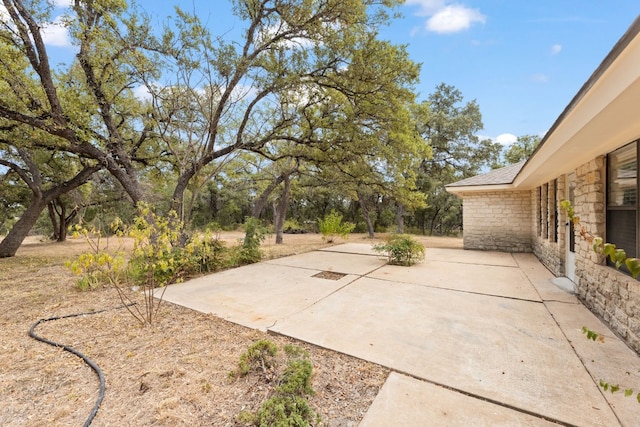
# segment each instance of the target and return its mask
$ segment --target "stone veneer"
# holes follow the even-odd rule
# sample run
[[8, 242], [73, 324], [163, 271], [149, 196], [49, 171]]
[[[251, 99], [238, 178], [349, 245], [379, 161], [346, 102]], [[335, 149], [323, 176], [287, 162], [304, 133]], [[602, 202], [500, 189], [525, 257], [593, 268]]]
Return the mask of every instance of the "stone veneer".
[[[553, 182], [545, 185], [549, 189], [546, 200], [539, 201], [540, 194], [538, 189], [531, 191], [531, 198], [532, 218], [535, 218], [531, 231], [533, 236], [532, 241], [533, 252], [546, 267], [556, 276], [560, 276], [565, 273], [566, 229], [566, 224], [567, 220], [566, 213], [556, 205], [566, 198], [565, 193], [566, 181], [564, 175]], [[557, 227], [554, 230], [556, 212], [558, 216]], [[546, 218], [542, 218], [543, 212]]]
[[531, 252], [531, 237], [528, 225], [531, 221], [531, 199], [529, 191], [488, 191], [490, 192], [460, 194], [464, 202], [463, 217], [464, 231], [463, 236], [464, 248], [469, 249], [492, 250], [511, 252]]
[[[566, 198], [566, 176], [563, 175], [539, 188], [529, 191], [493, 191], [459, 194], [463, 198], [464, 248], [513, 252], [533, 252], [548, 269], [557, 276], [564, 275], [567, 243], [567, 214], [560, 208], [554, 206]], [[640, 282], [606, 265], [605, 260], [593, 251], [590, 243], [577, 235], [575, 248], [576, 270], [576, 286], [578, 295], [585, 305], [602, 318], [636, 351], [640, 353]], [[606, 177], [605, 173], [606, 157], [601, 156], [575, 170], [574, 209], [582, 224], [592, 234], [606, 237]], [[557, 230], [553, 227], [557, 213]]]
[[[600, 316], [636, 351], [640, 352], [640, 282], [606, 265], [603, 257], [596, 254], [589, 243], [580, 237], [576, 237], [576, 278], [578, 294], [587, 307]], [[606, 177], [605, 172], [606, 158], [602, 156], [576, 169], [575, 211], [582, 223], [590, 233], [599, 236], [605, 236], [606, 224]]]

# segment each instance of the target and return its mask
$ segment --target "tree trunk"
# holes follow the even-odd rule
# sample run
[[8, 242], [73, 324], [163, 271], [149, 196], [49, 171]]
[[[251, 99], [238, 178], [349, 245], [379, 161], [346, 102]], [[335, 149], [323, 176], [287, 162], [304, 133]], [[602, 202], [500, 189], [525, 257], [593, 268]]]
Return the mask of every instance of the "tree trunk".
[[275, 206], [274, 213], [274, 223], [276, 234], [276, 244], [283, 244], [283, 238], [284, 224], [290, 196], [290, 176], [286, 175], [284, 178], [284, 186], [282, 194], [279, 201]]
[[396, 218], [397, 229], [397, 233], [401, 234], [404, 233], [404, 214], [405, 212], [404, 205], [400, 203], [397, 203]]
[[252, 208], [252, 216], [258, 219], [267, 202], [269, 196], [277, 187], [279, 185], [287, 179], [288, 181], [291, 172], [286, 172], [278, 176], [274, 181], [270, 183], [255, 201]]
[[34, 185], [32, 189], [33, 195], [32, 201], [20, 218], [6, 236], [0, 243], [0, 258], [15, 256], [16, 253], [23, 241], [35, 224], [39, 216], [49, 203], [62, 195], [75, 189], [87, 182], [92, 174], [100, 170], [100, 166], [86, 166], [76, 176], [69, 180], [43, 192]]
[[46, 208], [47, 203], [42, 197], [34, 196], [31, 203], [18, 221], [16, 222], [7, 235], [0, 243], [0, 258], [13, 257], [22, 243], [37, 221], [41, 212]]
[[440, 209], [436, 209], [433, 216], [431, 217], [430, 222], [430, 235], [433, 236], [434, 234], [435, 227], [436, 223], [436, 221], [440, 213]]
[[60, 226], [57, 219], [58, 217], [55, 207], [55, 203], [56, 202], [52, 201], [47, 204], [48, 212], [50, 220], [52, 227], [53, 233], [50, 240], [59, 240], [59, 234]]
[[370, 212], [366, 204], [366, 200], [365, 199], [360, 191], [356, 191], [358, 199], [368, 230], [368, 234], [370, 238], [375, 238], [375, 231], [370, 216]]
[[173, 192], [170, 209], [176, 212], [180, 220], [184, 222], [184, 194], [191, 178], [195, 175], [193, 174], [182, 173], [179, 177]]
[[67, 224], [66, 217], [66, 206], [63, 201], [59, 198], [56, 199], [49, 203], [52, 203], [58, 206], [60, 210], [57, 211], [59, 218], [58, 225], [59, 227], [57, 233], [57, 242], [61, 242], [65, 241], [66, 237], [66, 228]]
[[78, 215], [78, 209], [77, 207], [71, 210], [72, 211], [67, 215], [66, 205], [62, 199], [58, 197], [47, 204], [50, 219], [53, 229], [53, 233], [52, 240], [56, 240], [58, 242], [62, 242], [66, 241], [68, 224]]

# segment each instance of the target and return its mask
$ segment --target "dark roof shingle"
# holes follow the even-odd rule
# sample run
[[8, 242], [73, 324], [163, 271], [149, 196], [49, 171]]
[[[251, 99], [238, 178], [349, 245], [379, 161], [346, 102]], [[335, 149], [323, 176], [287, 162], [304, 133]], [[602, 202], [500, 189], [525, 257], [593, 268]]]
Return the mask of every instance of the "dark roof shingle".
[[490, 172], [465, 179], [447, 185], [444, 187], [480, 186], [489, 185], [498, 185], [511, 184], [524, 165], [526, 161], [524, 160], [520, 162], [498, 169], [490, 171]]

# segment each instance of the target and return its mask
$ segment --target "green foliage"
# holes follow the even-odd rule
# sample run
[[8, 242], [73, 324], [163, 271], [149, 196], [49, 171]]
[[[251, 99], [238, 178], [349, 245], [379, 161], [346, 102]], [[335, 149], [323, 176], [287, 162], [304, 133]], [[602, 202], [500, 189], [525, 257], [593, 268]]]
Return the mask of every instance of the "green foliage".
[[579, 218], [576, 217], [574, 208], [569, 200], [562, 200], [560, 203], [561, 208], [566, 212], [570, 222], [575, 223], [577, 218], [577, 221], [579, 221]]
[[389, 264], [405, 266], [410, 266], [423, 261], [424, 259], [426, 250], [423, 244], [414, 239], [412, 236], [405, 234], [395, 234], [390, 236], [385, 244], [378, 244], [373, 247], [374, 251], [387, 254], [389, 260]]
[[[621, 387], [619, 385], [615, 385], [605, 382], [607, 381], [600, 380], [599, 385], [603, 388], [604, 392], [609, 391], [613, 394], [617, 392], [621, 391]], [[635, 393], [633, 389], [627, 388], [625, 389], [624, 390], [624, 395], [625, 397], [629, 397], [633, 395]], [[640, 403], [640, 393], [637, 393], [636, 398], [637, 402]]]
[[285, 230], [290, 229], [300, 229], [302, 228], [300, 224], [297, 220], [292, 218], [289, 218], [284, 221], [283, 229], [284, 228]]
[[427, 196], [428, 207], [418, 209], [413, 220], [424, 234], [433, 234], [448, 235], [458, 233], [462, 227], [462, 204], [460, 198], [446, 191], [445, 185], [476, 175], [484, 168], [496, 164], [499, 160], [502, 149], [501, 145], [488, 139], [481, 139], [477, 136], [483, 128], [482, 117], [479, 106], [475, 100], [464, 102], [463, 94], [455, 87], [442, 83], [436, 87], [434, 92], [428, 96], [428, 100], [416, 105], [413, 110], [417, 129], [423, 139], [432, 148], [432, 157], [419, 159], [417, 185], [419, 190]]
[[269, 369], [273, 367], [275, 363], [275, 357], [278, 351], [277, 346], [272, 342], [268, 340], [259, 340], [251, 345], [246, 352], [242, 354], [238, 363], [238, 368], [234, 371], [230, 372], [229, 376], [232, 378], [239, 376], [245, 376], [251, 372], [260, 370], [263, 374]]
[[337, 235], [343, 238], [347, 238], [348, 234], [352, 232], [355, 227], [355, 224], [348, 222], [343, 222], [343, 215], [334, 210], [332, 210], [330, 214], [326, 215], [323, 219], [318, 219], [319, 230], [323, 237], [327, 242], [332, 243], [335, 239]]
[[[319, 425], [321, 421], [320, 417], [311, 409], [306, 397], [315, 394], [311, 384], [313, 369], [308, 352], [296, 346], [286, 345], [284, 350], [288, 360], [287, 365], [279, 378], [270, 398], [263, 403], [259, 410], [254, 413], [245, 410], [239, 414], [238, 420], [244, 423], [257, 426], [282, 427], [307, 427], [311, 425]], [[242, 369], [243, 358], [247, 358], [249, 353], [255, 354], [252, 364], [256, 365], [266, 353], [269, 358], [275, 355], [277, 347], [269, 341], [262, 340], [251, 346], [248, 352], [242, 355], [238, 370]]]
[[640, 275], [640, 259], [636, 258], [627, 258], [625, 261], [625, 265], [633, 277], [637, 279]]
[[534, 135], [526, 135], [522, 136], [519, 136], [516, 141], [505, 149], [504, 156], [505, 163], [508, 165], [517, 163], [524, 160], [528, 159], [538, 146], [541, 140], [540, 136]]
[[254, 263], [260, 261], [262, 258], [262, 253], [260, 249], [260, 245], [264, 240], [267, 233], [267, 228], [263, 227], [259, 220], [252, 217], [247, 217], [245, 223], [245, 236], [242, 240], [237, 252], [237, 264], [242, 265]]
[[[571, 202], [567, 200], [560, 201], [561, 208], [566, 212], [569, 219], [576, 229], [579, 227], [581, 236], [591, 243], [594, 252], [607, 257], [614, 263], [618, 270], [624, 263], [627, 267], [635, 279], [640, 275], [640, 260], [635, 258], [627, 258], [624, 250], [616, 248], [614, 244], [604, 242], [603, 238], [594, 236], [587, 232], [584, 226], [581, 226], [579, 217], [575, 216], [575, 212]], [[589, 340], [596, 341], [604, 343], [604, 337], [600, 334], [583, 325], [582, 331]], [[606, 381], [600, 380], [600, 386], [606, 391], [610, 390], [613, 394], [620, 390], [620, 386], [607, 383]], [[629, 397], [634, 393], [633, 389], [625, 389], [624, 396]], [[640, 404], [640, 393], [637, 393], [637, 400]]]
[[[590, 329], [583, 325], [582, 332], [588, 337], [586, 338], [590, 340], [599, 342], [604, 343], [604, 336]], [[621, 390], [621, 386], [611, 384], [601, 379], [598, 384], [602, 387], [604, 391], [609, 391], [613, 394]], [[630, 397], [635, 393], [633, 389], [627, 387], [624, 391], [624, 397]], [[640, 391], [636, 397], [639, 404], [640, 402]]]
[[76, 225], [72, 228], [73, 238], [78, 238], [82, 237], [89, 245], [90, 251], [79, 255], [75, 261], [67, 261], [64, 265], [68, 268], [76, 275], [80, 276], [76, 281], [76, 286], [83, 291], [91, 290], [108, 285], [117, 285], [126, 279], [126, 263], [121, 243], [119, 249], [112, 254], [109, 250], [109, 237], [103, 237], [101, 231], [94, 228], [88, 229], [80, 225]]
[[[142, 309], [135, 303], [129, 310], [132, 315], [143, 324], [151, 324], [158, 310], [162, 300], [162, 293], [156, 294], [154, 289], [181, 281], [190, 276], [217, 271], [237, 265], [237, 257], [220, 241], [215, 233], [208, 231], [201, 234], [188, 235], [174, 211], [165, 216], [158, 215], [147, 205], [140, 203], [132, 226], [128, 227], [117, 219], [111, 225], [112, 231], [122, 244], [121, 237], [128, 236], [133, 238], [134, 244], [128, 264], [125, 260], [124, 251], [121, 244], [119, 250], [113, 254], [108, 250], [108, 239], [103, 239], [100, 230], [88, 229], [77, 226], [73, 229], [76, 237], [82, 235], [89, 244], [90, 252], [82, 254], [73, 262], [68, 262], [67, 266], [76, 274], [80, 276], [76, 284], [80, 289], [87, 290], [102, 286], [114, 286], [123, 304], [132, 304], [137, 301], [136, 295], [129, 292], [130, 288], [141, 291], [143, 298]], [[160, 295], [159, 299], [154, 297]]]
[[280, 379], [279, 384], [276, 389], [276, 393], [284, 395], [313, 395], [314, 391], [311, 385], [311, 379], [313, 367], [310, 361], [306, 358], [300, 359], [292, 359], [288, 364]]
[[263, 403], [259, 411], [254, 414], [248, 412], [244, 412], [239, 415], [239, 421], [261, 427], [306, 427], [319, 424], [319, 416], [317, 416], [304, 397], [298, 396], [287, 396], [275, 395]]
[[593, 251], [598, 254], [608, 258], [619, 270], [623, 265], [627, 268], [632, 277], [636, 279], [640, 276], [640, 259], [636, 258], [628, 257], [626, 253], [623, 249], [617, 248], [615, 244], [606, 242], [600, 237], [591, 235], [584, 227], [580, 225], [580, 218], [576, 216], [571, 202], [567, 200], [560, 201], [561, 208], [566, 212], [569, 219], [573, 224], [575, 228], [579, 230], [581, 236], [587, 241], [591, 243]]
[[608, 258], [614, 264], [617, 269], [619, 269], [624, 265], [628, 270], [632, 277], [637, 279], [640, 274], [640, 259], [637, 258], [627, 257], [625, 250], [617, 248], [615, 244], [604, 242], [602, 238], [598, 237], [593, 237], [593, 251]]
[[129, 236], [134, 238], [134, 246], [129, 263], [129, 272], [134, 283], [139, 285], [155, 287], [161, 287], [182, 280], [184, 271], [183, 267], [186, 262], [182, 246], [184, 227], [175, 212], [171, 212], [166, 216], [161, 216], [155, 213], [148, 205], [141, 203], [133, 225], [129, 231]]
[[583, 326], [582, 331], [587, 337], [589, 339], [593, 341], [605, 342], [604, 341], [604, 337], [596, 332], [592, 330], [591, 330], [585, 326]]

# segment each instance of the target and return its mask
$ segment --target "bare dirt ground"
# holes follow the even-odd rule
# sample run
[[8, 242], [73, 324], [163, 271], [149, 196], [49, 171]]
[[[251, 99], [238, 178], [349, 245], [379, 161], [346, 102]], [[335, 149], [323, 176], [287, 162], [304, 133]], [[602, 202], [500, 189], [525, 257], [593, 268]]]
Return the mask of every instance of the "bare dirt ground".
[[[72, 239], [64, 243], [43, 243], [31, 237], [20, 249], [16, 257], [0, 260], [0, 426], [63, 426], [82, 425], [89, 415], [98, 396], [99, 383], [95, 373], [77, 357], [60, 349], [35, 341], [27, 335], [32, 323], [42, 318], [112, 309], [96, 314], [42, 323], [36, 331], [38, 335], [71, 347], [85, 354], [103, 370], [106, 381], [105, 398], [92, 426], [240, 426], [236, 416], [243, 410], [256, 410], [268, 397], [273, 385], [267, 378], [256, 374], [233, 380], [228, 375], [237, 365], [240, 356], [256, 340], [268, 339], [279, 345], [296, 344], [308, 350], [314, 368], [313, 387], [317, 393], [309, 401], [326, 426], [356, 426], [362, 418], [388, 375], [388, 369], [348, 356], [279, 336], [272, 336], [169, 303], [163, 303], [155, 325], [142, 328], [125, 309], [115, 309], [121, 305], [114, 290], [106, 288], [87, 292], [78, 291], [74, 285], [75, 278], [63, 264], [88, 248], [85, 242]], [[262, 246], [266, 259], [310, 251], [327, 245], [319, 235], [285, 235], [285, 244], [276, 246], [271, 236]], [[418, 237], [428, 247], [461, 248], [461, 239]], [[221, 237], [232, 244], [242, 237], [242, 233], [226, 233]], [[352, 235], [349, 242], [370, 241], [361, 235]]]

